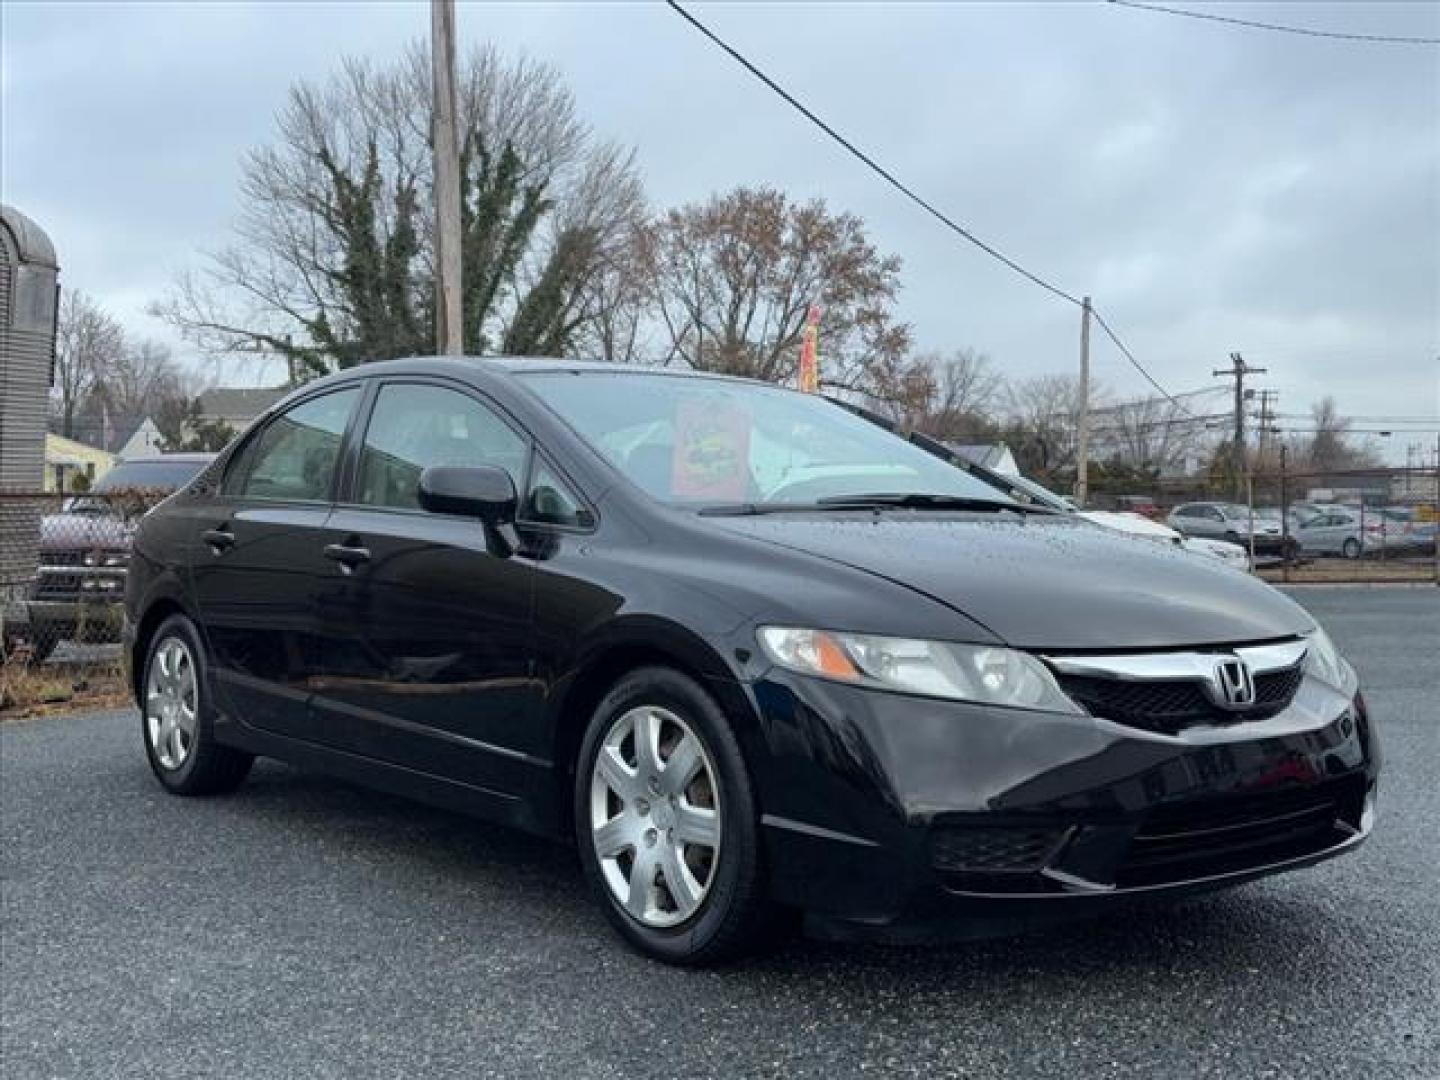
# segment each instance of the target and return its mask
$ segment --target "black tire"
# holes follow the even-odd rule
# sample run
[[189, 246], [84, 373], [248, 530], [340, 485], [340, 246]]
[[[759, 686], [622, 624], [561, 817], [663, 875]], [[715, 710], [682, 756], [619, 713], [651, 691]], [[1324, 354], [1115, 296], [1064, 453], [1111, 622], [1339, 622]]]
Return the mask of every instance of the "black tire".
[[[626, 941], [645, 955], [672, 964], [690, 966], [712, 965], [736, 959], [769, 938], [776, 924], [774, 907], [768, 900], [759, 831], [757, 801], [739, 743], [719, 706], [697, 683], [673, 669], [652, 666], [629, 673], [604, 698], [590, 720], [576, 763], [574, 801], [576, 839], [586, 878], [612, 924]], [[722, 828], [718, 857], [710, 872], [707, 889], [695, 913], [676, 926], [663, 928], [646, 925], [626, 911], [608, 886], [592, 838], [590, 807], [592, 770], [607, 733], [619, 718], [642, 704], [661, 708], [681, 718], [702, 744], [719, 779], [717, 796]]]
[[1345, 540], [1342, 545], [1342, 556], [1348, 559], [1358, 559], [1361, 554], [1361, 545], [1359, 541], [1352, 537]]
[[[253, 755], [218, 742], [214, 734], [214, 715], [211, 703], [205, 652], [196, 628], [188, 618], [177, 614], [169, 617], [158, 627], [150, 642], [141, 684], [141, 735], [147, 759], [157, 779], [172, 794], [184, 796], [203, 796], [233, 791], [245, 780], [253, 764]], [[194, 731], [184, 757], [174, 767], [163, 761], [151, 737], [151, 711], [147, 699], [153, 671], [163, 648], [175, 640], [183, 644], [194, 664]]]
[[58, 645], [61, 639], [55, 635], [46, 633], [30, 638], [31, 662], [35, 664], [40, 664], [48, 660]]

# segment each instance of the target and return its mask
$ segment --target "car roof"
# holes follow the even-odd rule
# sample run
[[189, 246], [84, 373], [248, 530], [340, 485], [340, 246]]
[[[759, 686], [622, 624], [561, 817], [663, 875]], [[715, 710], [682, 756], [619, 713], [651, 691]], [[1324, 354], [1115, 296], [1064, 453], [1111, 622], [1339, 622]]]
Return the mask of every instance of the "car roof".
[[736, 382], [775, 388], [775, 384], [728, 374], [700, 371], [689, 368], [544, 357], [486, 356], [427, 356], [390, 360], [367, 361], [306, 385], [306, 389], [320, 383], [387, 374], [443, 374], [446, 369], [454, 370], [454, 365], [462, 365], [483, 373], [505, 377], [519, 374], [598, 373], [613, 375], [646, 375]]

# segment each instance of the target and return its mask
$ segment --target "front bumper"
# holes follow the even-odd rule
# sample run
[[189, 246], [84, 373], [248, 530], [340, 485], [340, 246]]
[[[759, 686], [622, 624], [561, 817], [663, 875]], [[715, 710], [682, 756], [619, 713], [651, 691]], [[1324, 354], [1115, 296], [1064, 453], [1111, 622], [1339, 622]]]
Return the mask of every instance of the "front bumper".
[[31, 600], [26, 604], [31, 633], [57, 640], [79, 640], [91, 643], [112, 643], [120, 640], [123, 617], [123, 608], [118, 599], [101, 601], [59, 600]]
[[833, 935], [965, 932], [971, 926], [1045, 923], [1106, 910], [1127, 901], [1175, 897], [1217, 889], [1333, 857], [1359, 846], [1371, 828], [1379, 753], [1363, 701], [1306, 678], [1289, 707], [1272, 718], [1227, 726], [1193, 728], [1177, 736], [1154, 734], [1093, 717], [1027, 712], [888, 694], [773, 671], [751, 686], [766, 743], [759, 774], [767, 858], [776, 899], [805, 908], [815, 925]]

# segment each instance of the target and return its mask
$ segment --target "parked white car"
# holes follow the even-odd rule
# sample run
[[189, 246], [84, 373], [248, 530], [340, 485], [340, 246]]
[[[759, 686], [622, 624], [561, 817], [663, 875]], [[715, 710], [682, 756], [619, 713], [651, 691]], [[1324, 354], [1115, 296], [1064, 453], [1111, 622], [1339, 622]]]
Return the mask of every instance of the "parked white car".
[[1249, 553], [1240, 545], [1224, 541], [1200, 537], [1187, 537], [1169, 526], [1136, 513], [1100, 511], [1081, 511], [1078, 515], [1101, 526], [1132, 535], [1179, 546], [1189, 552], [1206, 557], [1219, 559], [1238, 569], [1249, 570]]
[[1186, 536], [1174, 528], [1135, 512], [1119, 511], [1079, 510], [1071, 500], [1050, 491], [1031, 479], [1019, 476], [1005, 476], [1004, 483], [1016, 488], [1036, 501], [1053, 508], [1072, 512], [1097, 525], [1134, 536], [1180, 547], [1187, 551], [1204, 557], [1218, 559], [1235, 568], [1246, 571], [1250, 569], [1249, 553], [1243, 546], [1225, 541], [1200, 537]]

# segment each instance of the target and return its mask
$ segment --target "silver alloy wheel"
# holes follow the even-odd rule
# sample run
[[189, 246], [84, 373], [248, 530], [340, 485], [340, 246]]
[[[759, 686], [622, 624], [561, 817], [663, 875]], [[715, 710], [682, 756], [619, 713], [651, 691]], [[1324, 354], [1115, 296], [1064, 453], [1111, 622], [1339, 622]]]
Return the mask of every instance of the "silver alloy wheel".
[[717, 773], [703, 743], [682, 719], [662, 707], [642, 706], [626, 712], [612, 724], [599, 749], [592, 770], [590, 805], [592, 841], [604, 878], [614, 897], [633, 918], [647, 926], [663, 928], [681, 924], [698, 910], [706, 896], [717, 865], [722, 834], [721, 800]]
[[166, 637], [158, 646], [148, 673], [145, 704], [145, 719], [147, 735], [156, 759], [167, 770], [180, 769], [193, 748], [197, 728], [198, 684], [195, 662], [189, 647], [179, 636]]

